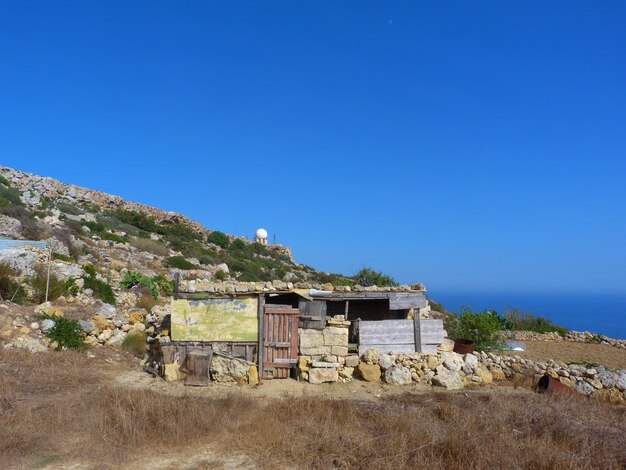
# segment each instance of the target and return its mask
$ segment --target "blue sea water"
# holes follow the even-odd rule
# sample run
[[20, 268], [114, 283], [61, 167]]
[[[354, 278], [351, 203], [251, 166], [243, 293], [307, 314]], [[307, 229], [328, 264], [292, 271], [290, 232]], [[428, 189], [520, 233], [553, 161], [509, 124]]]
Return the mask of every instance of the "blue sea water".
[[465, 293], [428, 291], [428, 297], [442, 304], [449, 310], [457, 312], [464, 306], [469, 306], [474, 310], [494, 309], [500, 313], [512, 308], [517, 308], [524, 312], [547, 318], [555, 323], [576, 331], [588, 331], [609, 336], [613, 338], [626, 339], [626, 294], [581, 294], [515, 293], [508, 294], [502, 293], [485, 293], [473, 292]]

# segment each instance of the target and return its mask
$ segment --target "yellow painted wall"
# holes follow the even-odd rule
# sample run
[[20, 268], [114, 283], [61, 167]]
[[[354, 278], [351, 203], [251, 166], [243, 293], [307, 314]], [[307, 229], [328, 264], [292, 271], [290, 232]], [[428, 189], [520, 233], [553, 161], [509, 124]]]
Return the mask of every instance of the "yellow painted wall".
[[185, 299], [172, 300], [171, 321], [171, 333], [173, 341], [258, 341], [258, 297], [240, 297], [231, 299], [183, 300]]

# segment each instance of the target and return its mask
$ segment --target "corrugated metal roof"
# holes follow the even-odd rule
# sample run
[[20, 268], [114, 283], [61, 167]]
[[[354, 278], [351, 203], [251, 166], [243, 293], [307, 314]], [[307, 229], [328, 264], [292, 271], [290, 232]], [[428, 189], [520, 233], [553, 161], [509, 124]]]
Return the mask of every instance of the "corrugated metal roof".
[[20, 248], [28, 246], [37, 248], [42, 249], [47, 249], [47, 242], [43, 241], [20, 240], [4, 239], [0, 239], [0, 250], [4, 249], [15, 248]]

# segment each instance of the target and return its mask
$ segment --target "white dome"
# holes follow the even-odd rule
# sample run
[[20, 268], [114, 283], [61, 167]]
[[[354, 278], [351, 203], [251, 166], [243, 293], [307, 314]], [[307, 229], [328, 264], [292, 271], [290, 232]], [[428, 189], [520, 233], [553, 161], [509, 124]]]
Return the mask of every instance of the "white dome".
[[267, 239], [268, 235], [268, 233], [265, 229], [261, 228], [259, 228], [256, 232], [256, 238], [263, 239]]

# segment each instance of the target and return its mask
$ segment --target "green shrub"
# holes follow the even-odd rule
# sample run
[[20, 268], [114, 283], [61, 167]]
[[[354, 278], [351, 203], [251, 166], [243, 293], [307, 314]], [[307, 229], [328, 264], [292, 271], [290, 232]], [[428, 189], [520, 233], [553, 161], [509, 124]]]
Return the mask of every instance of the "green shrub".
[[165, 267], [185, 270], [196, 269], [197, 267], [192, 263], [188, 261], [182, 256], [175, 256], [165, 259], [163, 263]]
[[84, 213], [84, 211], [74, 204], [59, 202], [56, 206], [58, 210], [66, 214], [73, 215], [80, 215]]
[[126, 271], [122, 279], [119, 284], [121, 288], [128, 289], [137, 286], [141, 286], [145, 287], [150, 290], [151, 293], [154, 298], [159, 298], [159, 287], [156, 282], [152, 279], [138, 272], [130, 271]]
[[110, 285], [103, 281], [97, 278], [97, 273], [95, 268], [92, 264], [87, 264], [82, 266], [82, 267], [86, 274], [83, 278], [84, 282], [84, 288], [92, 290], [95, 297], [100, 299], [104, 302], [112, 305], [116, 305], [116, 299], [113, 291]]
[[504, 319], [506, 322], [506, 328], [508, 329], [520, 331], [531, 331], [540, 333], [555, 332], [559, 333], [561, 336], [565, 336], [569, 331], [567, 328], [555, 324], [550, 320], [540, 316], [535, 316], [530, 313], [524, 313], [518, 309], [513, 309], [504, 313]]
[[476, 351], [482, 351], [490, 349], [497, 349], [502, 347], [501, 337], [499, 333], [502, 329], [502, 320], [496, 312], [487, 310], [481, 313], [471, 311], [471, 309], [463, 308], [460, 315], [451, 315], [445, 319], [445, 327], [450, 338], [457, 339], [464, 339], [473, 340]]
[[121, 345], [122, 349], [131, 353], [132, 354], [140, 357], [144, 355], [147, 349], [146, 336], [143, 332], [130, 332], [124, 339]]
[[213, 231], [207, 238], [208, 242], [216, 245], [222, 248], [226, 248], [230, 245], [230, 240], [228, 236], [222, 232], [218, 231]]
[[19, 206], [23, 205], [21, 199], [21, 195], [20, 191], [14, 188], [7, 186], [0, 185], [0, 206], [6, 206], [19, 205]]
[[392, 287], [400, 285], [393, 278], [380, 272], [374, 270], [370, 268], [363, 268], [352, 277], [354, 283], [363, 286]]
[[136, 302], [135, 307], [140, 308], [142, 308], [149, 312], [157, 303], [155, 298], [149, 295], [145, 295], [147, 296], [142, 296], [138, 298]]
[[66, 261], [67, 262], [72, 262], [75, 260], [70, 256], [64, 255], [60, 253], [55, 252], [52, 254], [52, 258], [56, 260]]
[[0, 264], [0, 299], [11, 301], [17, 304], [22, 304], [28, 300], [28, 296], [22, 286], [13, 280], [13, 278], [16, 274], [7, 264]]
[[[41, 265], [36, 268], [35, 275], [29, 279], [29, 283], [33, 291], [32, 300], [37, 303], [42, 303], [46, 301], [46, 290], [48, 275], [47, 268]], [[66, 283], [58, 278], [54, 274], [50, 274], [49, 278], [48, 293], [48, 301], [52, 301], [68, 293]]]
[[6, 187], [10, 187], [11, 186], [9, 181], [8, 180], [8, 179], [3, 176], [0, 175], [0, 184], [6, 186]]
[[66, 318], [46, 315], [41, 315], [37, 318], [41, 320], [48, 319], [54, 320], [55, 324], [46, 334], [47, 338], [51, 341], [56, 341], [57, 345], [56, 350], [67, 349], [82, 349], [86, 347], [85, 339], [85, 335], [78, 321]]
[[221, 270], [216, 271], [213, 277], [216, 280], [224, 281], [227, 277], [227, 276], [226, 272], [220, 269]]
[[152, 281], [156, 284], [160, 291], [162, 293], [166, 296], [170, 296], [173, 295], [174, 289], [174, 282], [160, 275], [152, 277]]
[[145, 232], [157, 232], [159, 226], [153, 217], [137, 211], [118, 210], [107, 213], [107, 214], [126, 224], [132, 225]]
[[247, 246], [247, 245], [244, 241], [240, 239], [236, 239], [231, 243], [230, 247], [232, 251], [242, 251], [246, 250]]

